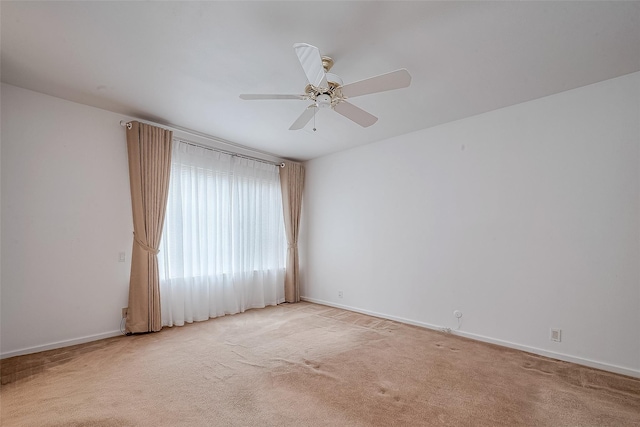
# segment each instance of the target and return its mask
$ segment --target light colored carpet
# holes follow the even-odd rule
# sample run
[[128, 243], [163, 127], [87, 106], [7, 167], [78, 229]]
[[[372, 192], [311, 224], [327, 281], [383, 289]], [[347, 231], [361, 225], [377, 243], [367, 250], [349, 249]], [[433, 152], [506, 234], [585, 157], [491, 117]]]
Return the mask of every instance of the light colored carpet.
[[4, 360], [0, 396], [2, 426], [419, 426], [640, 426], [640, 380], [634, 379], [385, 320], [309, 303], [298, 303], [256, 310], [141, 336], [119, 337], [83, 346]]

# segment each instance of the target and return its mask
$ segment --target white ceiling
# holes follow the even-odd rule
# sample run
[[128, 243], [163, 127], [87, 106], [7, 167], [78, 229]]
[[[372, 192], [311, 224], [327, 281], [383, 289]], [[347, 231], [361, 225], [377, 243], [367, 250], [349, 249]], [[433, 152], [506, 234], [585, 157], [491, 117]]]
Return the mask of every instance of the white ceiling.
[[[608, 79], [640, 70], [640, 2], [260, 2], [1, 2], [1, 77], [3, 82], [138, 118], [187, 128], [290, 159], [305, 160]], [[302, 94], [307, 82], [291, 45], [298, 42], [313, 44], [336, 61], [332, 71], [347, 83], [406, 67], [413, 77], [410, 88], [353, 98], [352, 103], [379, 117], [379, 122], [366, 129], [329, 110], [319, 111], [316, 120], [317, 133], [312, 131], [313, 120], [304, 130], [289, 132], [288, 128], [310, 102], [306, 101], [243, 101], [237, 96], [242, 93], [269, 93]]]

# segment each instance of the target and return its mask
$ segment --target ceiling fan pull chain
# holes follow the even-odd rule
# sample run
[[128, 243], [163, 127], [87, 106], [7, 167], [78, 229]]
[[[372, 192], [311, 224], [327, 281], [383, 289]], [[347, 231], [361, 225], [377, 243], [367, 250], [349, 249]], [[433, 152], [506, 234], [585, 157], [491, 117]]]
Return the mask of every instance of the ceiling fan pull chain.
[[314, 113], [313, 117], [314, 123], [313, 130], [314, 132], [316, 131], [315, 116], [316, 118], [317, 107], [314, 107]]

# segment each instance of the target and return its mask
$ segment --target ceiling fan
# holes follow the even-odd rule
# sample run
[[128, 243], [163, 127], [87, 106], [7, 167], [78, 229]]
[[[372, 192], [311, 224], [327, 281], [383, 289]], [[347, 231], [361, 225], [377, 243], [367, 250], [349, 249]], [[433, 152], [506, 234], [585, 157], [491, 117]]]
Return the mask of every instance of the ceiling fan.
[[309, 83], [302, 95], [270, 94], [243, 94], [239, 97], [244, 100], [308, 100], [313, 101], [291, 126], [289, 130], [300, 130], [314, 117], [317, 108], [330, 108], [347, 118], [364, 127], [372, 126], [378, 118], [347, 101], [353, 97], [408, 87], [412, 78], [406, 69], [401, 69], [352, 83], [344, 85], [340, 77], [329, 72], [334, 62], [330, 57], [322, 56], [317, 47], [304, 43], [295, 43], [293, 47]]

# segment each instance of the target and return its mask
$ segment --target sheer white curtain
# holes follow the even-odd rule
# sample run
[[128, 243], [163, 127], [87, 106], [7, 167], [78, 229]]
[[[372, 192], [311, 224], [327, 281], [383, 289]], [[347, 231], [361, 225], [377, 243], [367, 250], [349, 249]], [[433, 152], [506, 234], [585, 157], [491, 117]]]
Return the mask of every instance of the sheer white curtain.
[[276, 304], [284, 301], [285, 253], [286, 249], [278, 166], [232, 156], [175, 141], [165, 223], [159, 256], [161, 308], [163, 326], [172, 326]]

